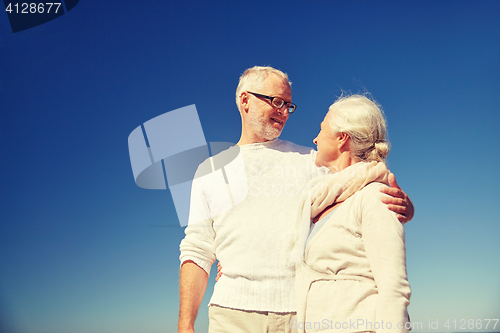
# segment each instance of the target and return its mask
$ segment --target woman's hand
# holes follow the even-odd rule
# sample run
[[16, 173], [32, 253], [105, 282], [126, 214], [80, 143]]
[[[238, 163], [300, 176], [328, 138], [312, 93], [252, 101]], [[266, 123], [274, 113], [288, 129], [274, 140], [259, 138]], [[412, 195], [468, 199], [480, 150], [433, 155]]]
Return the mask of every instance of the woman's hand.
[[388, 179], [391, 187], [382, 187], [380, 190], [381, 192], [389, 195], [389, 197], [383, 197], [382, 202], [388, 205], [388, 209], [397, 213], [397, 218], [401, 223], [405, 223], [409, 221], [413, 218], [414, 214], [414, 208], [413, 204], [410, 199], [405, 192], [401, 190], [396, 181], [394, 174], [390, 173]]
[[217, 262], [217, 275], [215, 279], [217, 283], [218, 281], [222, 275], [222, 268], [220, 262]]

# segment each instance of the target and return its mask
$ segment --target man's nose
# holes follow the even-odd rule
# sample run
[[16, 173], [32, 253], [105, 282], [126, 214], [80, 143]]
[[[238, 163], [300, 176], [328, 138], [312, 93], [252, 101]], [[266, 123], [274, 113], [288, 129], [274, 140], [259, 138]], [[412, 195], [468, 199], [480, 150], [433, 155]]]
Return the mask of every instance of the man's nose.
[[316, 145], [317, 145], [317, 137], [313, 139], [313, 143]]
[[287, 116], [288, 118], [289, 114], [289, 109], [286, 104], [284, 105], [280, 108], [277, 109], [279, 113], [280, 113]]

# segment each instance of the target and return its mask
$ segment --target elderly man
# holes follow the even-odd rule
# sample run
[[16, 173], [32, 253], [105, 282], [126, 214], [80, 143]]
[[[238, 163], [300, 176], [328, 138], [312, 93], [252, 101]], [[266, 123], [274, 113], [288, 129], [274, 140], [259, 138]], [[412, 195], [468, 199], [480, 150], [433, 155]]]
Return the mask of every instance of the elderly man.
[[[233, 332], [293, 332], [290, 323], [296, 313], [294, 278], [294, 268], [289, 263], [289, 257], [294, 241], [293, 224], [295, 220], [301, 191], [310, 179], [324, 171], [314, 165], [316, 151], [278, 139], [290, 115], [297, 107], [293, 104], [290, 83], [286, 74], [271, 67], [253, 67], [243, 72], [236, 93], [236, 100], [242, 121], [242, 131], [238, 146], [243, 159], [246, 179], [249, 189], [244, 200], [231, 209], [200, 222], [191, 220], [200, 206], [208, 210], [217, 204], [217, 199], [210, 195], [210, 184], [197, 179], [193, 183], [189, 225], [186, 229], [186, 235], [180, 246], [181, 252], [179, 332], [194, 332], [194, 322], [205, 291], [211, 266], [217, 257], [223, 267], [224, 273], [216, 285], [209, 306], [210, 333]], [[384, 199], [390, 209], [399, 213], [398, 218], [403, 222], [410, 220], [413, 214], [413, 206], [405, 193], [400, 190], [392, 178], [393, 187], [383, 191], [392, 196]]]

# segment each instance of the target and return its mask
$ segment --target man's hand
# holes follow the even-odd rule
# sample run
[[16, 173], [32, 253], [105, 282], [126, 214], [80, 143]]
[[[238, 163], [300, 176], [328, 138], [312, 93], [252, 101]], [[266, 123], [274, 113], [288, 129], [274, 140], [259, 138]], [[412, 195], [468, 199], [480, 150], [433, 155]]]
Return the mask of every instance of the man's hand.
[[381, 192], [389, 195], [391, 197], [383, 197], [382, 202], [388, 205], [388, 209], [393, 211], [397, 213], [397, 218], [401, 223], [405, 223], [409, 221], [413, 218], [414, 214], [414, 208], [413, 204], [410, 199], [405, 192], [401, 190], [396, 181], [394, 174], [390, 173], [388, 178], [390, 187], [384, 187], [380, 188]]

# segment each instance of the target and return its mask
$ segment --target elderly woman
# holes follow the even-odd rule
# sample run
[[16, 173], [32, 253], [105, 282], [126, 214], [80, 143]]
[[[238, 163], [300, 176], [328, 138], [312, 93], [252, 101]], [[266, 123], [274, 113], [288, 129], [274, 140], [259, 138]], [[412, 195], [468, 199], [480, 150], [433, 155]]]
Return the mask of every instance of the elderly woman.
[[[384, 117], [377, 104], [364, 96], [354, 95], [340, 98], [333, 104], [321, 125], [321, 131], [314, 140], [318, 150], [315, 164], [328, 168], [335, 173], [321, 179], [310, 191], [301, 210], [298, 238], [292, 257], [296, 263], [296, 283], [298, 302], [297, 320], [290, 323], [293, 328], [298, 328], [299, 332], [407, 332], [409, 327], [407, 308], [411, 292], [407, 278], [405, 256], [404, 227], [398, 220], [395, 213], [388, 210], [381, 200], [382, 193], [378, 190], [387, 182], [388, 172], [384, 163], [389, 151]], [[336, 188], [336, 184], [345, 184], [345, 177], [350, 180], [348, 187]]]

